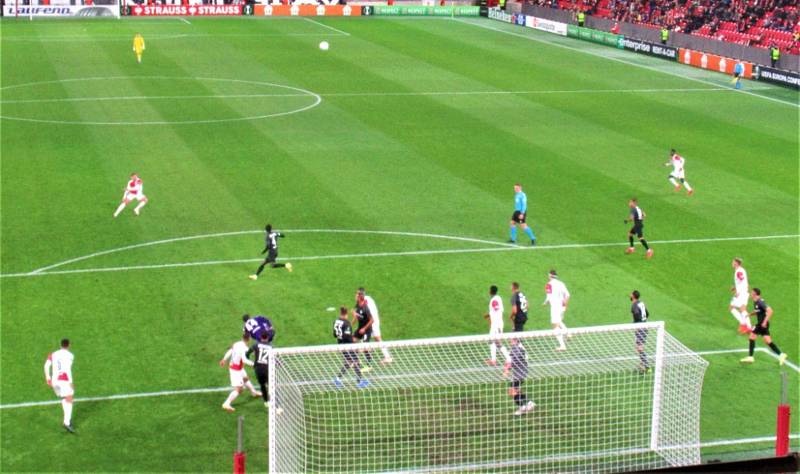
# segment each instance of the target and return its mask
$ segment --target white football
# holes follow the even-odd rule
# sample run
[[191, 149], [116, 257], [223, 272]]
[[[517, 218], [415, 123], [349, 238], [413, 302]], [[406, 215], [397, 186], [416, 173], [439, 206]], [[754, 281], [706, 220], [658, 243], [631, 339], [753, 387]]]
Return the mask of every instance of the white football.
[[329, 49], [329, 46], [328, 42], [324, 41], [322, 41], [321, 43], [320, 41], [319, 47], [321, 50], [326, 51]]

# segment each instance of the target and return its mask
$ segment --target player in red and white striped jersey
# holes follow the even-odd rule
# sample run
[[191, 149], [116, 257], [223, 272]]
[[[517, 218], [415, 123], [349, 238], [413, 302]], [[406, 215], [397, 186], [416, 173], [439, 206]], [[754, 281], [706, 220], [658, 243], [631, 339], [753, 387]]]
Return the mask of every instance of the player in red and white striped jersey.
[[70, 343], [69, 339], [62, 339], [61, 344], [61, 349], [49, 354], [44, 365], [44, 370], [47, 384], [52, 387], [56, 395], [60, 398], [64, 414], [63, 421], [64, 428], [70, 433], [75, 433], [71, 423], [74, 388], [72, 373], [72, 364], [75, 356], [68, 350]]
[[249, 349], [248, 344], [250, 339], [249, 334], [244, 332], [241, 340], [234, 343], [219, 362], [220, 366], [224, 367], [227, 362], [229, 362], [229, 370], [231, 385], [233, 389], [221, 407], [230, 413], [236, 410], [230, 405], [238, 396], [242, 391], [243, 387], [247, 387], [254, 397], [261, 397], [262, 393], [256, 390], [251, 382], [244, 369], [245, 364], [251, 366], [255, 364], [247, 358], [247, 353]]
[[148, 200], [143, 191], [143, 180], [135, 173], [133, 173], [130, 178], [124, 191], [122, 201], [114, 213], [114, 217], [117, 217], [131, 201], [136, 200], [138, 201], [138, 205], [134, 209], [134, 213], [138, 216], [141, 209], [146, 205]]

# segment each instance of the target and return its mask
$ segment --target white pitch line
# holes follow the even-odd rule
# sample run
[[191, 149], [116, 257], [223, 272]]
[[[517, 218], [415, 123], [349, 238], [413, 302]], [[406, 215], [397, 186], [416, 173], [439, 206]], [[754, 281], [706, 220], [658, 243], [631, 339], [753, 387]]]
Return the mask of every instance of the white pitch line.
[[[487, 247], [467, 249], [451, 249], [344, 254], [287, 257], [278, 259], [282, 261], [303, 261], [360, 258], [436, 255], [514, 251], [537, 251], [567, 249], [575, 249], [623, 246], [626, 244], [620, 242], [523, 246], [515, 246], [510, 244], [458, 237], [385, 231], [361, 231], [310, 229], [308, 230], [294, 230], [285, 232], [322, 232], [359, 233], [419, 236], [493, 244], [496, 247]], [[223, 236], [259, 233], [263, 231], [241, 231], [216, 234], [203, 235], [161, 240], [103, 251], [65, 261], [25, 273], [15, 273], [1, 274], [0, 278], [15, 278], [71, 274], [110, 272], [186, 267], [257, 262], [263, 259], [241, 259], [219, 260], [111, 267], [104, 267], [68, 270], [47, 271], [51, 269], [103, 255], [132, 249], [173, 242]], [[726, 241], [743, 241], [799, 238], [800, 234], [783, 235], [663, 240], [652, 240], [650, 244], [669, 244], [706, 243]]]
[[191, 25], [191, 22], [190, 22], [184, 18], [183, 17], [179, 17], [178, 19], [188, 25]]
[[[596, 89], [562, 90], [495, 91], [449, 91], [367, 92], [344, 92], [318, 93], [317, 95], [324, 97], [397, 97], [420, 96], [465, 96], [488, 95], [539, 95], [562, 94], [612, 94], [616, 93], [631, 94], [641, 93], [646, 94], [700, 92], [730, 92], [734, 90], [729, 88], [673, 88], [671, 89]], [[21, 104], [44, 103], [121, 101], [150, 100], [185, 100], [259, 98], [286, 97], [308, 97], [308, 94], [296, 93], [288, 93], [286, 94], [256, 94], [206, 95], [152, 96], [125, 96], [91, 97], [44, 98], [32, 99], [14, 99], [0, 100], [0, 104]]]
[[[665, 74], [684, 79], [715, 86], [720, 85], [703, 79], [690, 77], [653, 67], [593, 52], [585, 49], [548, 41], [532, 36], [505, 30], [457, 18], [453, 18], [452, 20], [463, 24], [522, 38], [556, 47], [562, 48], [605, 59]], [[798, 108], [800, 104], [786, 101], [766, 96], [753, 93], [739, 88], [737, 92], [762, 99]]]
[[312, 23], [340, 34], [343, 35], [347, 36], [351, 36], [350, 33], [346, 32], [322, 23], [318, 21], [312, 19], [308, 17], [301, 17], [305, 20]]
[[[135, 393], [103, 396], [75, 398], [73, 402], [90, 402], [146, 398], [169, 396], [211, 393], [229, 391], [231, 387], [211, 387], [207, 388], [202, 388]], [[57, 405], [61, 403], [59, 399], [43, 401], [25, 402], [0, 405], [0, 410], [46, 406]], [[722, 349], [718, 350], [697, 351], [693, 353], [699, 355], [711, 355], [744, 352], [748, 349]], [[756, 352], [768, 352], [765, 348], [757, 348]], [[485, 370], [488, 368], [482, 368], [478, 370]], [[762, 438], [752, 438], [760, 440]], [[721, 441], [716, 441], [713, 443], [718, 443]]]

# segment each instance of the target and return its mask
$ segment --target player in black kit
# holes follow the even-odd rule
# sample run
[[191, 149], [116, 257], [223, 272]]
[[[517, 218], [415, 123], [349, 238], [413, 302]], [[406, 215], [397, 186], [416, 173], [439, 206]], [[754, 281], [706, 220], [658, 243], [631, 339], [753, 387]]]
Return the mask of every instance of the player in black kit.
[[[344, 363], [334, 381], [337, 388], [343, 388], [341, 378], [346, 372], [351, 367], [354, 371], [358, 382], [356, 387], [361, 388], [367, 387], [369, 383], [366, 379], [362, 379], [360, 364], [357, 352], [352, 350], [346, 350], [342, 352]], [[352, 344], [354, 341], [353, 336], [352, 327], [348, 318], [348, 312], [347, 308], [343, 306], [340, 310], [339, 318], [334, 321], [333, 328], [333, 335], [339, 344]]]
[[508, 377], [510, 371], [511, 379], [509, 386], [509, 394], [513, 399], [518, 408], [513, 415], [521, 415], [535, 409], [535, 403], [527, 398], [526, 394], [522, 390], [522, 386], [528, 375], [528, 368], [527, 355], [526, 351], [519, 340], [515, 338], [510, 340], [511, 347], [510, 354], [510, 362], [504, 370], [504, 377]]
[[[645, 345], [648, 333], [647, 329], [637, 329], [635, 332], [635, 343], [640, 362], [639, 369], [640, 374], [644, 374], [651, 371], [645, 349]], [[634, 323], [646, 323], [649, 314], [644, 302], [640, 300], [640, 294], [638, 290], [634, 290], [630, 295], [630, 299], [632, 303], [631, 310]]]
[[638, 205], [637, 198], [632, 198], [628, 203], [630, 210], [630, 218], [625, 220], [625, 223], [632, 222], [633, 226], [628, 233], [629, 242], [630, 246], [625, 251], [629, 254], [635, 251], [633, 236], [636, 235], [644, 248], [646, 249], [646, 256], [648, 259], [652, 257], [653, 251], [649, 246], [643, 235], [643, 221], [646, 217], [645, 213]]
[[519, 283], [513, 281], [512, 285], [511, 312], [510, 318], [514, 328], [514, 332], [520, 332], [524, 330], [523, 328], [528, 318], [528, 302], [526, 297], [519, 289]]
[[267, 253], [267, 257], [258, 268], [256, 273], [249, 276], [250, 280], [257, 280], [260, 274], [268, 263], [273, 268], [280, 268], [285, 267], [290, 272], [292, 271], [292, 267], [291, 263], [276, 263], [278, 255], [278, 238], [283, 238], [284, 234], [272, 230], [271, 224], [267, 224], [265, 228], [265, 239], [266, 243], [265, 248], [261, 253]]
[[271, 350], [271, 346], [269, 343], [269, 335], [265, 330], [259, 333], [260, 339], [250, 347], [246, 354], [247, 358], [255, 352], [254, 368], [264, 401], [264, 406], [269, 407], [269, 396], [267, 387], [269, 371], [269, 354]]
[[[353, 317], [352, 324], [358, 323], [358, 327], [354, 336], [360, 342], [370, 342], [372, 335], [372, 327], [374, 320], [363, 292], [358, 292], [356, 300], [356, 305], [353, 311]], [[364, 367], [363, 371], [367, 372], [371, 371], [372, 357], [370, 350], [365, 350], [365, 356], [368, 366]]]
[[754, 354], [755, 342], [758, 335], [762, 336], [764, 340], [773, 351], [773, 352], [779, 356], [779, 364], [782, 365], [786, 362], [787, 354], [781, 352], [779, 348], [772, 341], [769, 329], [769, 322], [773, 314], [773, 310], [761, 297], [761, 290], [758, 288], [753, 288], [751, 292], [754, 307], [754, 311], [748, 316], [757, 315], [757, 323], [753, 328], [749, 338], [749, 356], [741, 359], [741, 363], [754, 363]]

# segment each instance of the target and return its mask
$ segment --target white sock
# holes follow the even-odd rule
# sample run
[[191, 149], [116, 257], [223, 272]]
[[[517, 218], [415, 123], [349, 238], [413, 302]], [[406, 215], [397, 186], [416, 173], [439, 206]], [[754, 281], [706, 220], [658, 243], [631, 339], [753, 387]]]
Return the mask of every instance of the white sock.
[[64, 416], [63, 423], [67, 426], [71, 425], [72, 403], [67, 401], [66, 399], [62, 399], [62, 407], [64, 412]]
[[741, 314], [737, 309], [733, 308], [730, 311], [734, 318], [741, 324], [745, 324], [745, 321], [742, 319]]
[[118, 216], [120, 212], [122, 212], [126, 206], [126, 204], [125, 203], [121, 203], [116, 210], [114, 214], [114, 217]]
[[559, 333], [556, 337], [559, 343], [559, 347], [565, 348], [564, 336], [560, 334]]
[[245, 387], [253, 394], [255, 395], [257, 392], [252, 383], [250, 382], [252, 381], [247, 380], [245, 383]]
[[230, 406], [234, 400], [238, 397], [239, 393], [237, 390], [233, 390], [229, 395], [225, 402], [225, 405]]
[[490, 360], [494, 362], [496, 361], [496, 357], [497, 349], [496, 344], [492, 343], [489, 344], [490, 350]]
[[381, 350], [383, 355], [385, 359], [390, 359], [391, 357], [387, 348], [382, 348]]
[[510, 362], [511, 359], [510, 354], [507, 348], [503, 346], [501, 346], [500, 350], [506, 361], [506, 362]]
[[564, 331], [566, 331], [568, 329], [564, 323], [562, 322], [560, 323], [559, 324], [559, 328]]
[[669, 178], [669, 180], [673, 185], [677, 187], [680, 186], [678, 182], [673, 178]]
[[146, 205], [147, 202], [145, 201], [141, 201], [134, 210], [137, 212]]
[[751, 321], [750, 321], [748, 312], [745, 310], [740, 313], [741, 315], [741, 320], [740, 318], [741, 323], [746, 325], [748, 328], [752, 328], [752, 326]]
[[687, 181], [683, 181], [685, 182], [683, 184], [687, 191], [692, 191], [692, 188]]

